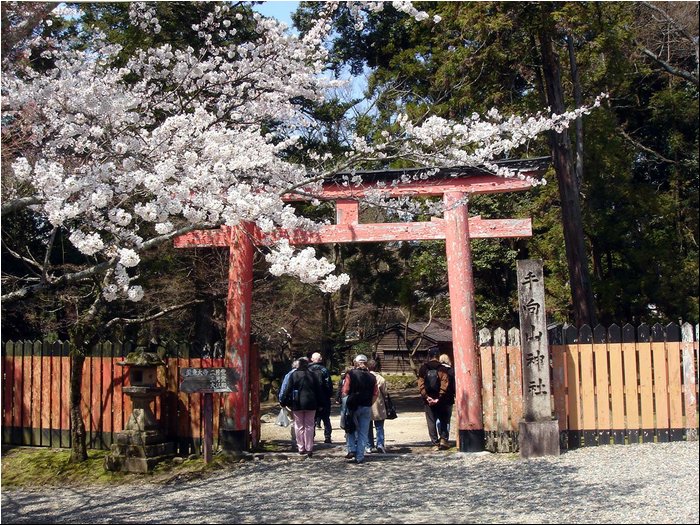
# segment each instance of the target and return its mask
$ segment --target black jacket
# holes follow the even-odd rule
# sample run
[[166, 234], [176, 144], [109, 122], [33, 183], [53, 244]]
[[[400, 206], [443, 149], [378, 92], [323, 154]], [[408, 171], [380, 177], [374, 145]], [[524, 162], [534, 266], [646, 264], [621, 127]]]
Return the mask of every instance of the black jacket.
[[[283, 402], [282, 404], [294, 410], [315, 410], [321, 406], [320, 403], [323, 398], [320, 382], [316, 373], [307, 369], [294, 371], [281, 398]], [[297, 394], [293, 394], [296, 390]]]
[[354, 369], [349, 372], [350, 378], [350, 388], [348, 394], [357, 396], [357, 406], [372, 406], [374, 394], [376, 387], [376, 380], [375, 376], [365, 369], [359, 369]]

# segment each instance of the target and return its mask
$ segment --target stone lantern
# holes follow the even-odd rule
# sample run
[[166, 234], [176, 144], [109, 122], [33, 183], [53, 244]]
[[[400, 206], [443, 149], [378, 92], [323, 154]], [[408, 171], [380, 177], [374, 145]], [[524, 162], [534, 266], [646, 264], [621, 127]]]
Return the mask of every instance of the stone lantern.
[[155, 398], [163, 392], [164, 388], [157, 386], [157, 367], [166, 365], [156, 353], [142, 351], [138, 350], [130, 353], [119, 365], [128, 367], [129, 386], [123, 387], [122, 392], [129, 396], [132, 402], [132, 412], [124, 430], [116, 434], [116, 443], [111, 446], [111, 452], [105, 459], [105, 466], [107, 470], [145, 473], [151, 471], [158, 462], [175, 457], [175, 444], [166, 440], [151, 408]]

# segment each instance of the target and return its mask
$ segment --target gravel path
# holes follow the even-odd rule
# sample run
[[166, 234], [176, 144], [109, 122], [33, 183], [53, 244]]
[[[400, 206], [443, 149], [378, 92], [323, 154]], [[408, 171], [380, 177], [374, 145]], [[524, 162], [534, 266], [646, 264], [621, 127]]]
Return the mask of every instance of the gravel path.
[[201, 479], [162, 485], [150, 484], [112, 488], [61, 488], [46, 490], [2, 491], [2, 523], [437, 523], [698, 523], [698, 442], [675, 443], [596, 447], [569, 452], [557, 457], [523, 460], [514, 455], [441, 453], [370, 455], [363, 466], [344, 463], [342, 446], [327, 446], [312, 458], [303, 460], [294, 455], [268, 454], [262, 459], [241, 463]]
[[[515, 454], [436, 452], [429, 445], [426, 423], [416, 388], [392, 393], [400, 418], [386, 422], [386, 455], [370, 454], [363, 465], [346, 464], [337, 406], [333, 406], [333, 445], [322, 444], [318, 432], [313, 459], [303, 459], [289, 452], [267, 453], [260, 459], [239, 463], [201, 478], [158, 484], [151, 482], [113, 487], [52, 488], [45, 490], [2, 490], [2, 523], [507, 523], [699, 523], [699, 492], [698, 488], [699, 452], [698, 442], [685, 442], [584, 448], [555, 457], [522, 460]], [[261, 438], [267, 443], [276, 443], [282, 451], [288, 448], [289, 429], [274, 425], [278, 407], [272, 400], [262, 406]]]

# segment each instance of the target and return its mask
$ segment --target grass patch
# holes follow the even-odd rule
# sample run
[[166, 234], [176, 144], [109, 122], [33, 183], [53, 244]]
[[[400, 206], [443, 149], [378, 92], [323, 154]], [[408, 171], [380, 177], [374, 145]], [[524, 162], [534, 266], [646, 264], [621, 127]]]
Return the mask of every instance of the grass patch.
[[88, 460], [81, 463], [69, 464], [70, 450], [18, 447], [2, 453], [2, 489], [65, 486], [113, 485], [155, 482], [163, 483], [202, 476], [206, 473], [223, 467], [227, 462], [225, 458], [215, 455], [211, 464], [206, 465], [201, 457], [192, 457], [188, 459], [179, 459], [160, 462], [149, 474], [139, 474], [107, 471], [104, 467], [104, 458], [110, 452], [105, 450], [88, 450]]
[[38, 449], [22, 447], [11, 449], [2, 455], [2, 488], [36, 487], [118, 483], [124, 481], [126, 474], [110, 472], [104, 470], [104, 457], [108, 452], [99, 450], [89, 451], [87, 461], [73, 464], [69, 463], [70, 451], [53, 449]]

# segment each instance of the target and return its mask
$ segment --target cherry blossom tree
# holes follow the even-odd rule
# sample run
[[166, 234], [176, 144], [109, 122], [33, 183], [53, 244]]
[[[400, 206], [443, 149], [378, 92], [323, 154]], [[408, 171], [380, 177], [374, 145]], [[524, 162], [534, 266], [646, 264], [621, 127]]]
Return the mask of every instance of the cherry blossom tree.
[[[79, 269], [56, 269], [35, 261], [39, 271], [32, 279], [3, 282], [3, 304], [88, 281], [92, 283], [86, 303], [79, 309], [71, 338], [76, 349], [73, 366], [72, 425], [82, 449], [74, 448], [74, 459], [85, 459], [84, 430], [80, 416], [80, 383], [85, 347], [99, 335], [95, 321], [104, 305], [115, 300], [139, 301], [145, 292], [139, 283], [140, 261], [148, 251], [190, 230], [254, 223], [263, 231], [317, 227], [313, 221], [298, 215], [284, 197], [294, 192], [314, 200], [325, 178], [344, 172], [343, 184], [361, 184], [354, 169], [389, 165], [399, 160], [419, 166], [485, 166], [501, 176], [524, 176], [496, 166], [495, 161], [550, 129], [561, 130], [591, 107], [577, 109], [560, 115], [504, 116], [495, 110], [457, 122], [429, 116], [416, 123], [403, 116], [378, 141], [354, 136], [343, 156], [309, 155], [313, 162], [302, 164], [292, 160], [302, 132], [316, 125], [302, 110], [301, 100], [322, 101], [325, 92], [339, 84], [322, 74], [327, 57], [324, 42], [331, 30], [330, 17], [337, 4], [330, 1], [315, 26], [302, 37], [289, 33], [283, 24], [227, 4], [217, 5], [203, 22], [192, 26], [201, 40], [200, 48], [176, 48], [168, 44], [135, 51], [125, 62], [116, 60], [122, 49], [95, 33], [87, 44], [78, 45], [69, 38], [41, 36], [41, 31], [24, 31], [14, 44], [14, 61], [3, 60], [3, 139], [21, 134], [25, 148], [15, 148], [3, 184], [3, 217], [29, 207], [37, 223], [63, 232], [85, 259]], [[267, 254], [272, 274], [290, 273], [329, 292], [348, 282], [346, 276], [334, 274], [334, 265], [316, 256], [311, 248], [296, 250], [282, 242]], [[161, 27], [152, 4], [132, 3], [130, 20], [144, 31], [159, 32]], [[406, 2], [393, 3], [422, 23], [438, 23]], [[383, 2], [350, 3], [360, 26], [362, 9], [381, 10]], [[234, 37], [241, 26], [254, 27], [254, 38], [242, 42]], [[49, 67], [32, 68], [32, 54], [39, 51]], [[381, 188], [368, 198], [377, 203], [386, 201]], [[38, 30], [52, 23], [49, 16], [38, 25]], [[47, 258], [53, 246], [46, 241]]]

